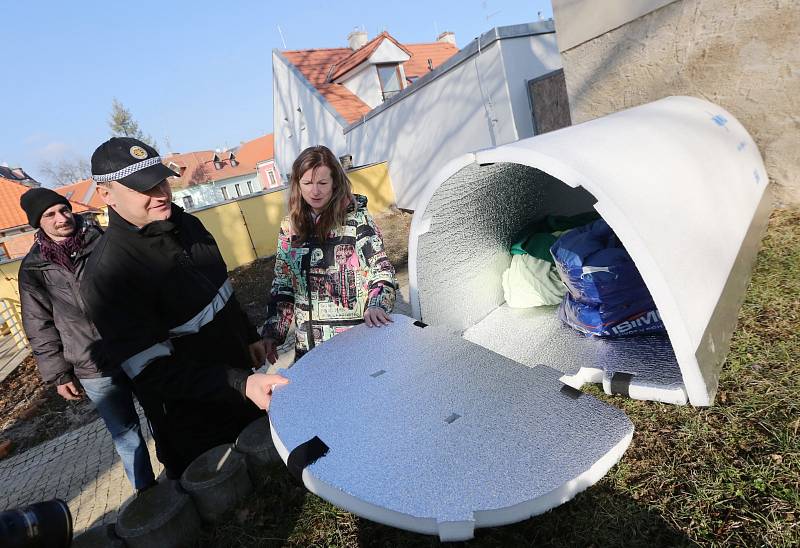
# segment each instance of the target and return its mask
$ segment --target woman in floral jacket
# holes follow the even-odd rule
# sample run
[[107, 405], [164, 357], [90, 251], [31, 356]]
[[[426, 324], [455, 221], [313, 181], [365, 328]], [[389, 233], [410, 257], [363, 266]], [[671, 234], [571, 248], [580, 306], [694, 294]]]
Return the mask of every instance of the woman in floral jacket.
[[276, 346], [282, 344], [293, 321], [296, 327], [296, 359], [327, 339], [360, 323], [373, 327], [387, 325], [392, 321], [389, 315], [394, 305], [396, 288], [395, 271], [385, 254], [380, 231], [366, 207], [367, 197], [352, 194], [350, 183], [340, 164], [330, 150], [322, 145], [305, 149], [294, 162], [290, 179], [289, 215], [282, 222], [279, 234], [270, 304], [263, 332], [269, 362], [274, 363], [277, 358]]

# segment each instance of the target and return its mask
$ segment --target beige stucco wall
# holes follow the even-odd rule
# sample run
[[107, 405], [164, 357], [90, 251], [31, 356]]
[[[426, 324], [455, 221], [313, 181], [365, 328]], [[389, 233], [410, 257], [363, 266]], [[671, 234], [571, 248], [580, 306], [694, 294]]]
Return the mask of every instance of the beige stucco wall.
[[689, 95], [704, 98], [720, 105], [742, 122], [758, 143], [769, 174], [776, 186], [775, 193], [778, 203], [800, 205], [800, 45], [800, 3], [796, 0], [679, 0], [564, 52], [563, 59], [573, 124], [671, 95]]
[[557, 39], [560, 51], [568, 50], [584, 42], [638, 18], [676, 0], [552, 0], [552, 5], [557, 35]]

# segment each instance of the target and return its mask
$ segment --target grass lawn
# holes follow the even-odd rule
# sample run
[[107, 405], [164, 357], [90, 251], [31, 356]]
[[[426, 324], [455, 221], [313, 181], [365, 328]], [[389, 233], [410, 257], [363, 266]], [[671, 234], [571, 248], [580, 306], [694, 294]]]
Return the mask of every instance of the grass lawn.
[[[703, 409], [610, 397], [596, 387], [584, 386], [585, 391], [624, 410], [635, 424], [634, 440], [622, 459], [601, 481], [569, 502], [545, 514], [511, 526], [476, 531], [476, 538], [468, 546], [701, 546], [800, 546], [800, 404], [800, 210], [778, 210], [773, 214], [721, 378], [715, 406]], [[436, 546], [437, 538], [408, 533], [364, 520], [330, 505], [291, 481], [282, 465], [276, 465], [267, 484], [212, 530], [203, 531], [202, 546]]]

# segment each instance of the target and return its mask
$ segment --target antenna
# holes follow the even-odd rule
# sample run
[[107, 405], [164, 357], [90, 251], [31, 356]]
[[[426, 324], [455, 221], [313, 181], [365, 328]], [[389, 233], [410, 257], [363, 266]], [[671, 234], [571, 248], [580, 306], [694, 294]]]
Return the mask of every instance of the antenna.
[[497, 10], [491, 13], [488, 13], [489, 9], [487, 0], [484, 0], [480, 3], [482, 4], [482, 8], [485, 14], [485, 20], [488, 22], [490, 18], [491, 18], [500, 13], [501, 13], [502, 10]]
[[277, 27], [277, 29], [280, 35], [284, 50], [285, 49], [287, 49], [287, 46], [280, 25], [276, 25]]

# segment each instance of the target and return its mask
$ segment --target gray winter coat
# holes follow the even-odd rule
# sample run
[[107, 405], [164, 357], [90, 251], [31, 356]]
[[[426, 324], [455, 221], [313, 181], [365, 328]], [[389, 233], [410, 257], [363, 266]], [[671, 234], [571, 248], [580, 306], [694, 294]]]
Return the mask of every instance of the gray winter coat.
[[30, 343], [44, 381], [62, 384], [83, 378], [94, 378], [111, 375], [115, 368], [108, 360], [100, 342], [100, 336], [94, 325], [89, 319], [79, 292], [79, 281], [83, 274], [87, 259], [103, 234], [96, 226], [85, 226], [79, 219], [78, 230], [85, 230], [85, 247], [75, 258], [75, 273], [45, 260], [42, 256], [37, 242], [22, 261], [19, 273], [19, 287], [24, 329]]

